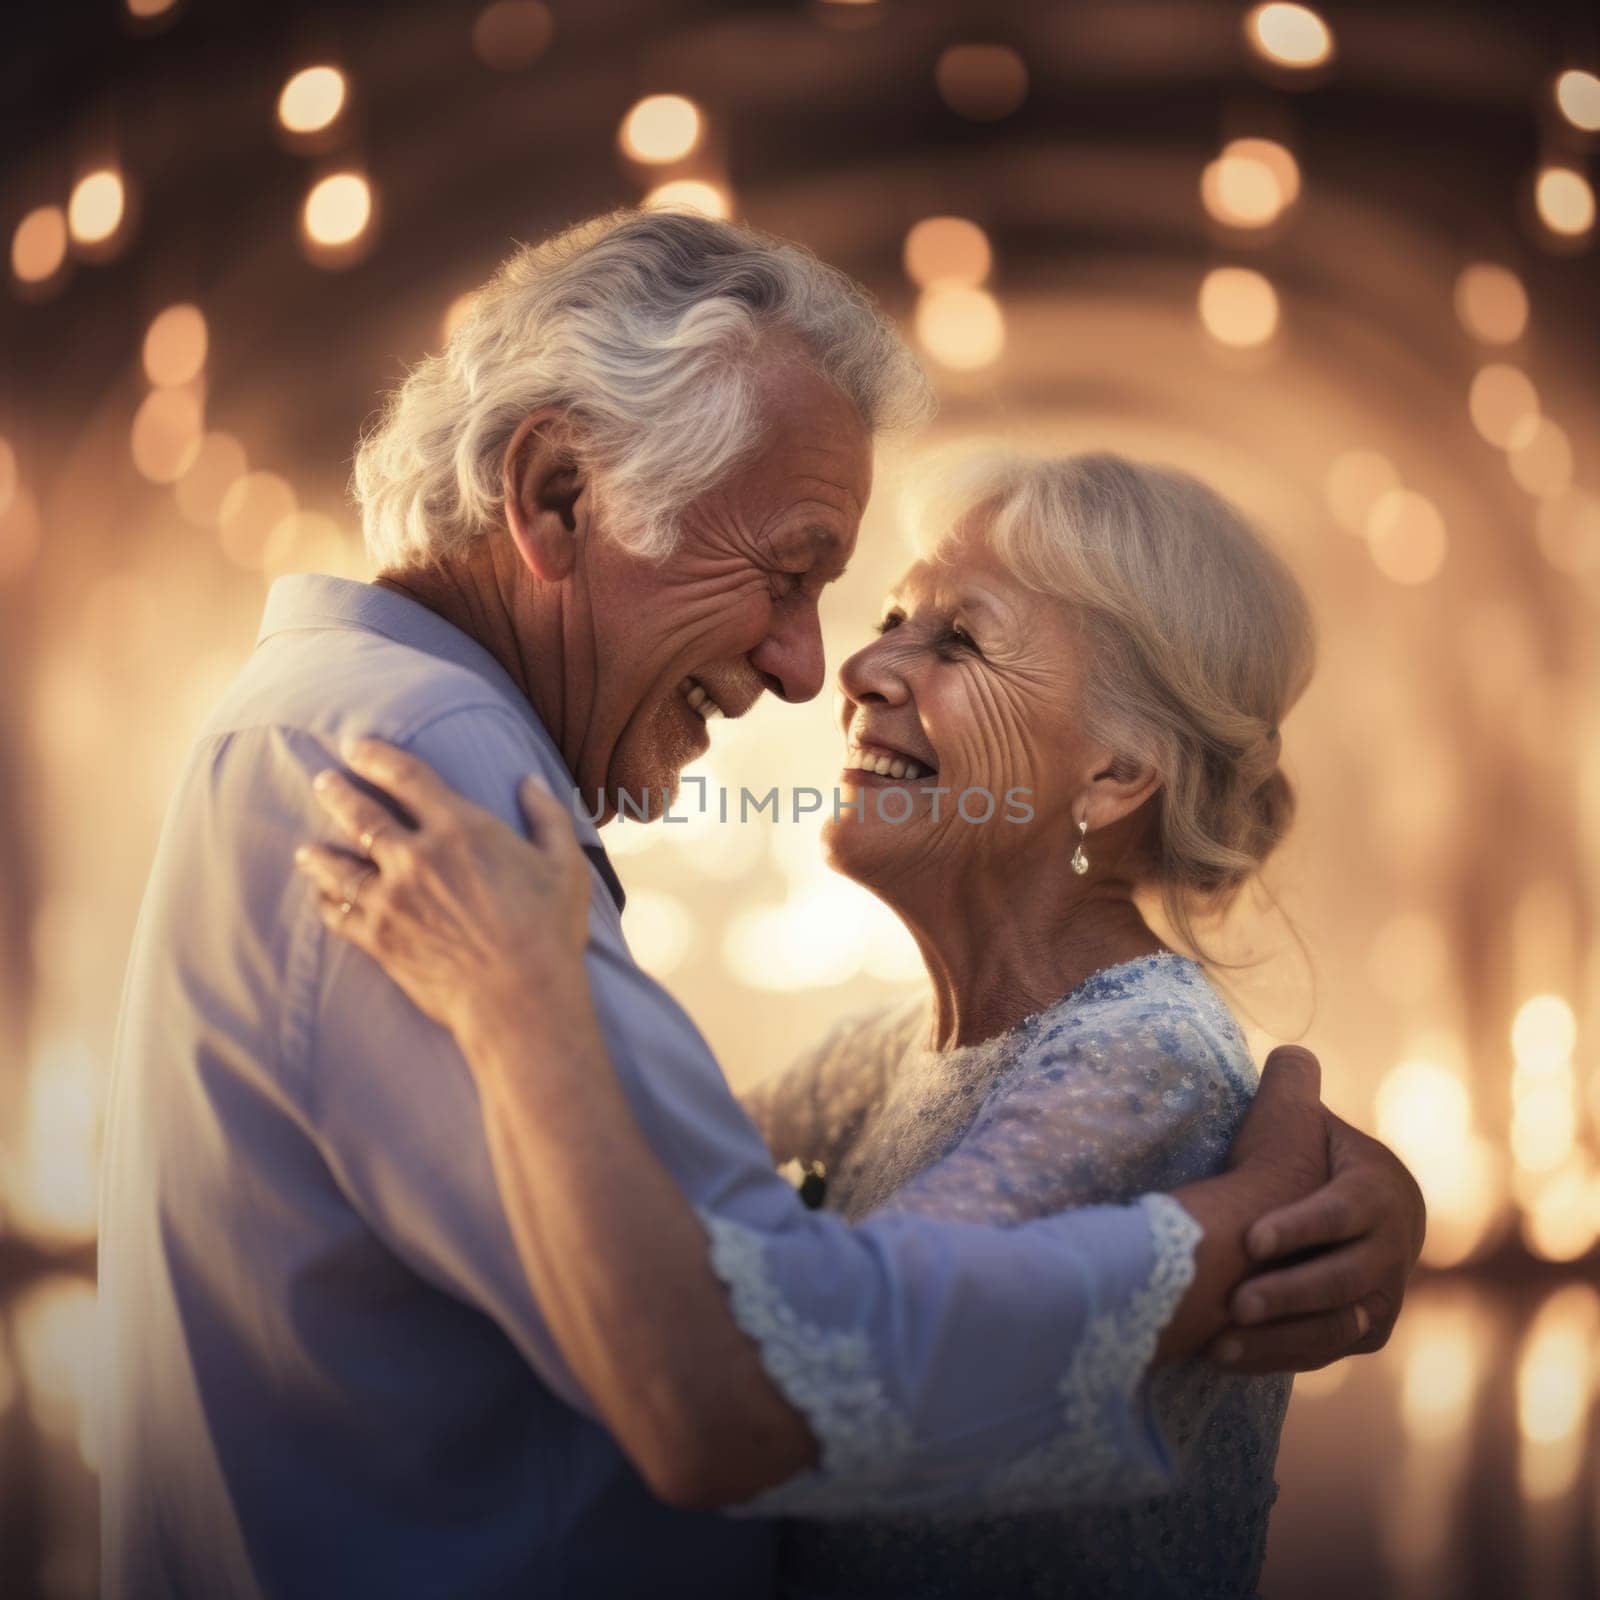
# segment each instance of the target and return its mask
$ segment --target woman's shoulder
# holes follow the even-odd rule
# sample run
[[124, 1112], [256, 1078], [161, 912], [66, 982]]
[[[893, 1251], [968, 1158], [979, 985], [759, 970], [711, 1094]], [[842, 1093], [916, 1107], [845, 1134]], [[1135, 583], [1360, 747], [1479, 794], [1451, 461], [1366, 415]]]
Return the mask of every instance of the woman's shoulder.
[[1230, 1009], [1197, 962], [1176, 953], [1163, 952], [1102, 968], [1040, 1016], [1028, 1056], [1034, 1062], [1076, 1054], [1114, 1067], [1118, 1065], [1198, 1071], [1221, 1078], [1246, 1096], [1254, 1093], [1256, 1073], [1245, 1038]]

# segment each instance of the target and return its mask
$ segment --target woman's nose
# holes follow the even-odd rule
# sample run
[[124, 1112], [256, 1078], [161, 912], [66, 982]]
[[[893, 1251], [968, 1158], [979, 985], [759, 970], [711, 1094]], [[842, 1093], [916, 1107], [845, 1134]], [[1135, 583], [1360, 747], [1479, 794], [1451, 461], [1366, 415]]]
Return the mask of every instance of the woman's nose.
[[904, 678], [895, 666], [895, 651], [891, 637], [886, 636], [870, 643], [845, 660], [838, 671], [838, 684], [843, 695], [858, 704], [870, 702], [893, 704], [903, 703], [908, 694]]

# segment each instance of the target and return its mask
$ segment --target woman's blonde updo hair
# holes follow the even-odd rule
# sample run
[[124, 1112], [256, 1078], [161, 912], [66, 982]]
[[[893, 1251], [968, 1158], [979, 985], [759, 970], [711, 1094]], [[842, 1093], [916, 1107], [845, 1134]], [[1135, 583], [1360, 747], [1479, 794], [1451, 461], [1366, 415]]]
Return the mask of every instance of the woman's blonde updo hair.
[[1306, 598], [1287, 566], [1224, 499], [1188, 474], [1100, 452], [1053, 459], [987, 452], [945, 466], [910, 508], [925, 537], [972, 520], [1001, 562], [1023, 583], [1073, 605], [1085, 624], [1088, 647], [1085, 707], [1093, 735], [1161, 776], [1151, 868], [1175, 931], [1194, 947], [1194, 915], [1222, 910], [1286, 835], [1294, 813], [1294, 791], [1279, 766], [1281, 723], [1310, 680], [1315, 637]]

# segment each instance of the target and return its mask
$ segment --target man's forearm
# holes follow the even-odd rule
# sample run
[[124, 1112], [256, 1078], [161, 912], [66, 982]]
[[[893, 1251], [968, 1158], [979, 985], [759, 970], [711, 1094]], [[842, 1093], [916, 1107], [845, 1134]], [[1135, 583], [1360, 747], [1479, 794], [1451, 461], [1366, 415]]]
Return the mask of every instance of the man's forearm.
[[490, 1150], [511, 1227], [537, 1300], [569, 1364], [612, 1430], [659, 1494], [677, 1504], [715, 1505], [738, 1501], [815, 1463], [818, 1449], [807, 1423], [765, 1374], [756, 1345], [740, 1331], [710, 1263], [707, 1235], [689, 1203], [642, 1136], [616, 1080], [580, 967], [569, 1000], [559, 1007], [525, 1006], [481, 1018], [462, 1044], [480, 1087]]

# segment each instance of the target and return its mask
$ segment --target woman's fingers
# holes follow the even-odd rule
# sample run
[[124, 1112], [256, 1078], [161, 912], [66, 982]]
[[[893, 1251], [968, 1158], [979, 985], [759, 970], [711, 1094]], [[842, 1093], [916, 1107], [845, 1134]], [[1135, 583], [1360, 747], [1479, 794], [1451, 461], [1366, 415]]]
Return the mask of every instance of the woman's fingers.
[[346, 743], [342, 752], [344, 760], [354, 772], [398, 801], [424, 827], [468, 809], [475, 809], [444, 782], [427, 763], [395, 746], [376, 739], [361, 739]]
[[385, 851], [401, 836], [411, 832], [381, 803], [360, 789], [336, 769], [330, 768], [317, 774], [312, 783], [313, 792], [318, 802], [345, 838], [365, 856], [383, 865]]
[[330, 845], [301, 845], [294, 853], [294, 866], [306, 874], [334, 907], [358, 905], [370, 878], [378, 877], [378, 869], [360, 856], [353, 856], [346, 850], [336, 850]]
[[579, 853], [575, 829], [569, 812], [540, 775], [531, 773], [522, 782], [519, 788], [519, 800], [534, 842], [543, 849], [570, 855]]

